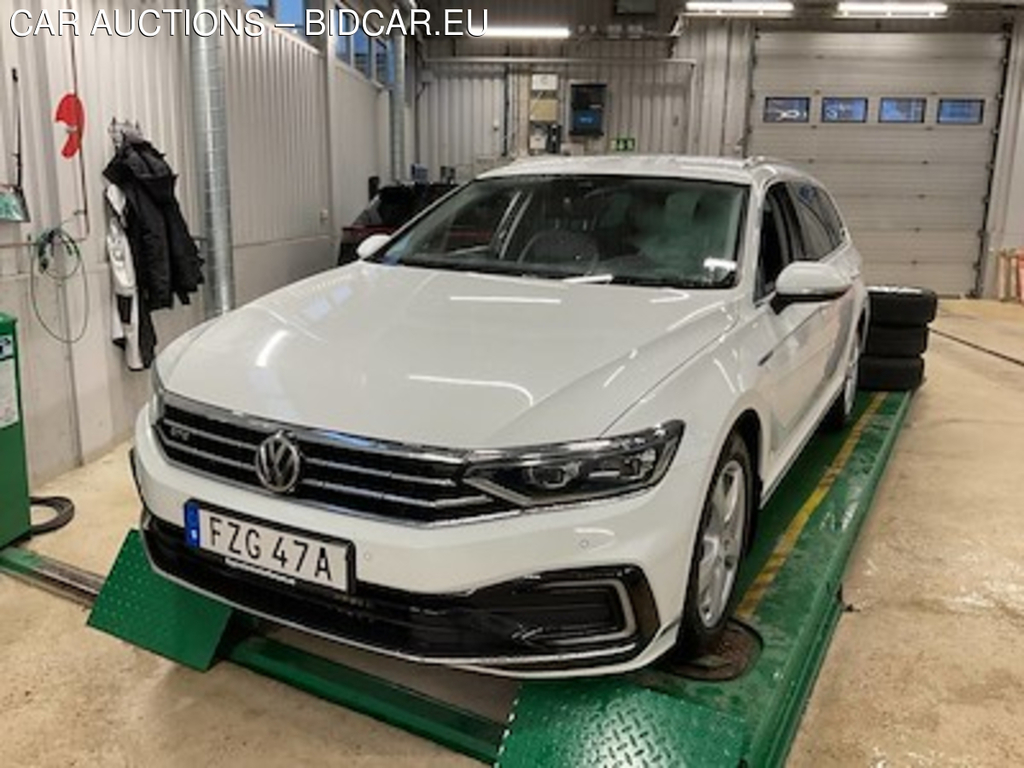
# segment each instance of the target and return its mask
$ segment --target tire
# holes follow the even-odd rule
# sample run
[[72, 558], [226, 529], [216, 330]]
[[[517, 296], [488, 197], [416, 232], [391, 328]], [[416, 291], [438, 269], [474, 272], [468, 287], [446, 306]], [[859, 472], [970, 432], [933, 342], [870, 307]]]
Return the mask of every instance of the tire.
[[920, 357], [906, 358], [887, 358], [871, 356], [863, 356], [860, 362], [860, 371], [859, 388], [871, 391], [908, 391], [918, 388], [923, 381], [924, 363]]
[[937, 296], [933, 290], [921, 288], [907, 288], [891, 286], [871, 286], [869, 290], [870, 312], [871, 324], [892, 327], [925, 326], [935, 318], [937, 307]]
[[927, 348], [929, 330], [926, 326], [914, 327], [892, 327], [872, 324], [868, 331], [865, 353], [869, 355], [884, 358], [909, 358], [918, 356], [925, 352]]
[[[746, 546], [753, 515], [755, 486], [751, 458], [745, 441], [733, 432], [720, 454], [705, 501], [691, 558], [688, 583], [678, 639], [674, 655], [682, 659], [696, 658], [714, 648], [723, 633], [734, 603], [736, 578]], [[733, 514], [742, 517], [730, 517], [723, 503], [716, 503], [716, 498], [727, 503], [733, 486], [743, 495], [734, 501]], [[702, 561], [706, 563], [702, 585]], [[712, 575], [721, 577], [723, 581], [715, 582]]]
[[858, 331], [847, 360], [846, 373], [842, 387], [838, 395], [822, 421], [822, 426], [824, 430], [832, 432], [839, 431], [846, 427], [852, 416], [860, 380], [859, 376], [861, 340], [860, 334]]

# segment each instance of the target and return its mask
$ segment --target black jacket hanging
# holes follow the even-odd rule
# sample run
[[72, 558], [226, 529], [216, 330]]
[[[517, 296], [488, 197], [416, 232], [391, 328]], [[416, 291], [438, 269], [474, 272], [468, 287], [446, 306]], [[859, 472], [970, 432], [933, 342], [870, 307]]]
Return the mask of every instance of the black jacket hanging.
[[194, 293], [203, 281], [201, 267], [203, 262], [182, 214], [174, 192], [176, 176], [162, 154], [146, 140], [127, 136], [103, 173], [108, 180], [121, 188], [127, 200], [127, 234], [131, 244], [142, 312], [172, 307], [175, 295], [182, 304], [190, 304], [189, 294]]

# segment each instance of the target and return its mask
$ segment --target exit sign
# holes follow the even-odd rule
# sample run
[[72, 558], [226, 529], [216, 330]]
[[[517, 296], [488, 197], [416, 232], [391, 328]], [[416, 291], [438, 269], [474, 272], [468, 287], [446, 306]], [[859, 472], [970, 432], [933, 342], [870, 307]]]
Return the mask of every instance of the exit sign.
[[636, 139], [633, 137], [617, 137], [612, 140], [613, 147], [613, 151], [620, 152], [631, 152], [636, 151]]

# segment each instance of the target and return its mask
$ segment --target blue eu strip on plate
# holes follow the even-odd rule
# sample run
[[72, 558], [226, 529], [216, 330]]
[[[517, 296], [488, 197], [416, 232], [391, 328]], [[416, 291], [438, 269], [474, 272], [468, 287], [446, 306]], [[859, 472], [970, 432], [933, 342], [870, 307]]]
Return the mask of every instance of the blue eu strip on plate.
[[194, 502], [189, 501], [185, 505], [185, 529], [186, 545], [198, 548], [200, 544], [200, 518], [198, 505]]

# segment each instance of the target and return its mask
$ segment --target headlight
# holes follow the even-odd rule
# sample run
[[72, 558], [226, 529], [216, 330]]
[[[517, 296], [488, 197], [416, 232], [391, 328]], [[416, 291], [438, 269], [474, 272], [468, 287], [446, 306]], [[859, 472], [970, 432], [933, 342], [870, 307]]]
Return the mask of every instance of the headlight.
[[154, 360], [151, 369], [151, 382], [153, 391], [149, 406], [150, 423], [154, 426], [162, 415], [164, 401], [165, 389], [159, 371], [159, 367], [156, 360]]
[[524, 507], [571, 503], [609, 497], [648, 488], [660, 481], [668, 469], [684, 430], [683, 422], [673, 421], [642, 432], [612, 438], [501, 451], [477, 451], [471, 457], [464, 479], [465, 483], [494, 496]]

